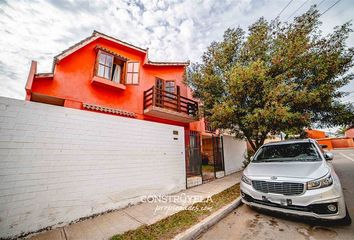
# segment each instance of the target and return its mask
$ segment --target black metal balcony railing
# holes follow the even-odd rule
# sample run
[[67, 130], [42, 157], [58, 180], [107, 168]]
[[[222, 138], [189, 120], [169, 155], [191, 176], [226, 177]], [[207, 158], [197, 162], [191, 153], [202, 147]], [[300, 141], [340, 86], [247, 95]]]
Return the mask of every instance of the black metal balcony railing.
[[154, 86], [144, 92], [144, 110], [152, 106], [158, 107], [171, 110], [176, 112], [183, 113], [187, 114], [188, 116], [197, 117], [198, 109], [198, 102], [188, 98], [181, 96], [180, 93], [179, 88], [177, 88], [177, 93], [172, 93], [156, 87]]

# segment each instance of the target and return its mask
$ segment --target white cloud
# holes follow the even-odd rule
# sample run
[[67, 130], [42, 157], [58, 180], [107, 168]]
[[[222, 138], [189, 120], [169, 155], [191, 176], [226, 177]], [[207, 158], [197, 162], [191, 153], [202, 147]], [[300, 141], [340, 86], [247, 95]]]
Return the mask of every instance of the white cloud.
[[[173, 0], [169, 1], [153, 0], [97, 0], [93, 1], [85, 0], [70, 0], [4, 1], [0, 1], [0, 95], [15, 98], [24, 98], [25, 93], [24, 88], [30, 64], [31, 59], [39, 61], [38, 72], [50, 72], [53, 57], [68, 47], [90, 35], [94, 29], [116, 37], [144, 48], [149, 47], [150, 51], [149, 57], [153, 60], [186, 60], [197, 61], [208, 45], [215, 40], [220, 40], [224, 31], [228, 27], [235, 27], [240, 26], [245, 29], [261, 16], [271, 19], [275, 17], [287, 3], [289, 0], [228, 0], [224, 1], [212, 0]], [[352, 0], [343, 0], [321, 18], [324, 23], [322, 27], [324, 33], [328, 33], [334, 26], [351, 20], [354, 3]], [[281, 16], [281, 20], [286, 20], [290, 14], [300, 6], [305, 0], [299, 0], [293, 2]], [[312, 4], [318, 3], [322, 0], [311, 0], [297, 13], [302, 13]], [[326, 0], [319, 10], [324, 10], [332, 4], [333, 0]], [[351, 34], [349, 44], [354, 45], [354, 38]], [[354, 89], [354, 81], [345, 90]]]

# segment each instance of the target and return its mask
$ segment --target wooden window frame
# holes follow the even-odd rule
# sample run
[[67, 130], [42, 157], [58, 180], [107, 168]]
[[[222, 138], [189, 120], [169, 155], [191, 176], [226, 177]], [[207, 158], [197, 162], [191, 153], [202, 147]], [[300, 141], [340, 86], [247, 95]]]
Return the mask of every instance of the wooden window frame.
[[[95, 73], [94, 75], [101, 78], [111, 81], [113, 68], [114, 60], [114, 55], [111, 54], [101, 50], [98, 50], [98, 52], [96, 58]], [[106, 55], [111, 56], [113, 58], [112, 65], [110, 68], [109, 78], [105, 78], [104, 76], [100, 76], [98, 75], [99, 67], [100, 63], [99, 62], [100, 56], [102, 53]], [[101, 64], [102, 65], [105, 67], [109, 67], [108, 66]]]
[[[127, 61], [125, 65], [126, 65], [125, 70], [125, 84], [128, 85], [139, 85], [140, 83], [140, 71], [141, 65], [139, 61]], [[134, 74], [137, 73], [138, 75], [138, 82], [136, 83], [129, 83], [127, 82], [128, 78], [128, 74], [130, 73]], [[133, 72], [128, 72], [128, 65], [131, 63], [133, 63]], [[138, 71], [136, 72], [134, 72], [134, 63], [138, 63], [139, 67], [138, 66]]]
[[[174, 98], [174, 97], [178, 98], [178, 96], [174, 96], [177, 95], [178, 93], [176, 89], [180, 87], [176, 85], [176, 80], [166, 80], [158, 76], [155, 76], [155, 83], [156, 91], [159, 91], [158, 87], [157, 89], [157, 84], [158, 80], [161, 80], [162, 82], [162, 89], [161, 87], [162, 93], [160, 94], [165, 95]], [[174, 82], [174, 92], [167, 92], [166, 89], [166, 82]], [[159, 103], [163, 105], [164, 99], [164, 97], [163, 97], [157, 101], [161, 102]], [[172, 94], [176, 94], [174, 95], [172, 95]], [[170, 95], [168, 95], [169, 93]]]
[[162, 80], [164, 81], [163, 85], [164, 84], [163, 88], [164, 86], [164, 91], [168, 92], [166, 89], [166, 83], [169, 82], [174, 82], [174, 91], [172, 93], [176, 94], [177, 90], [176, 80]]
[[[129, 61], [125, 60], [115, 56], [116, 55], [112, 54], [98, 48], [96, 56], [96, 60], [94, 70], [94, 76], [100, 78], [113, 82], [113, 66], [115, 63], [115, 59], [117, 58], [124, 62], [122, 67], [121, 82], [116, 84], [121, 84], [125, 85], [126, 83], [126, 75], [127, 63], [131, 61]], [[99, 58], [101, 53], [108, 55], [113, 57], [112, 68], [111, 66], [110, 78], [108, 79], [104, 77], [99, 76], [98, 73], [98, 69], [100, 64], [99, 62]], [[140, 64], [139, 67], [140, 69]], [[139, 74], [140, 76], [140, 71]], [[139, 78], [138, 79], [139, 81]]]
[[176, 85], [176, 81], [175, 79], [169, 80], [165, 80], [164, 78], [157, 76], [155, 76], [155, 86], [157, 86], [157, 83], [158, 79], [162, 80], [163, 84], [162, 86], [162, 90], [166, 91], [166, 82], [172, 82], [173, 80], [174, 84], [174, 92], [172, 93], [176, 94], [177, 92], [177, 88], [178, 86]]

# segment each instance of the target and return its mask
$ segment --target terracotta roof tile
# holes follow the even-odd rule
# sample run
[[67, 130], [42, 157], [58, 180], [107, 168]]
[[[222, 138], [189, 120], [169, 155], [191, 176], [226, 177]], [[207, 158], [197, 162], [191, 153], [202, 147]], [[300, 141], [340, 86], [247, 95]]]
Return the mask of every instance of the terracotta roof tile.
[[189, 61], [183, 62], [161, 62], [149, 61], [144, 65], [159, 66], [187, 66], [191, 63]]
[[97, 111], [109, 113], [122, 116], [130, 117], [135, 118], [136, 116], [136, 114], [132, 112], [129, 112], [124, 110], [113, 108], [106, 107], [92, 104], [84, 103], [83, 102], [83, 106], [85, 109]]
[[125, 57], [120, 55], [115, 52], [101, 46], [97, 45], [95, 48], [96, 49], [101, 50], [105, 52], [109, 53], [118, 58], [124, 61], [129, 61], [129, 59]]

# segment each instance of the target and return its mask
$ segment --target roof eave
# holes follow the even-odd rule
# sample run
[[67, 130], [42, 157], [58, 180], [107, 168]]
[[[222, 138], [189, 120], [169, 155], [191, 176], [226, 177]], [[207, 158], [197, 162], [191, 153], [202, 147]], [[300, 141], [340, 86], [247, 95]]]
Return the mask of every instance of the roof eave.
[[95, 30], [94, 31], [92, 35], [77, 43], [70, 47], [54, 57], [54, 64], [59, 61], [88, 44], [94, 41], [99, 38], [103, 38], [122, 45], [130, 48], [143, 53], [145, 54], [147, 53], [147, 49], [145, 49], [141, 48], [129, 43], [120, 40], [110, 36], [106, 35]]
[[190, 65], [190, 62], [189, 61], [183, 62], [159, 62], [149, 61], [144, 64], [144, 65], [151, 66], [183, 66], [185, 67]]
[[105, 39], [130, 48], [142, 53], [145, 54], [145, 60], [144, 65], [149, 66], [177, 66], [186, 67], [190, 65], [190, 61], [182, 62], [156, 62], [148, 60], [148, 48], [144, 49], [136, 46], [132, 44], [128, 43], [94, 30], [91, 36], [88, 37], [68, 48], [57, 55], [53, 58], [52, 73], [54, 73], [56, 63], [73, 53], [90, 43], [94, 41], [99, 38], [103, 38]]

